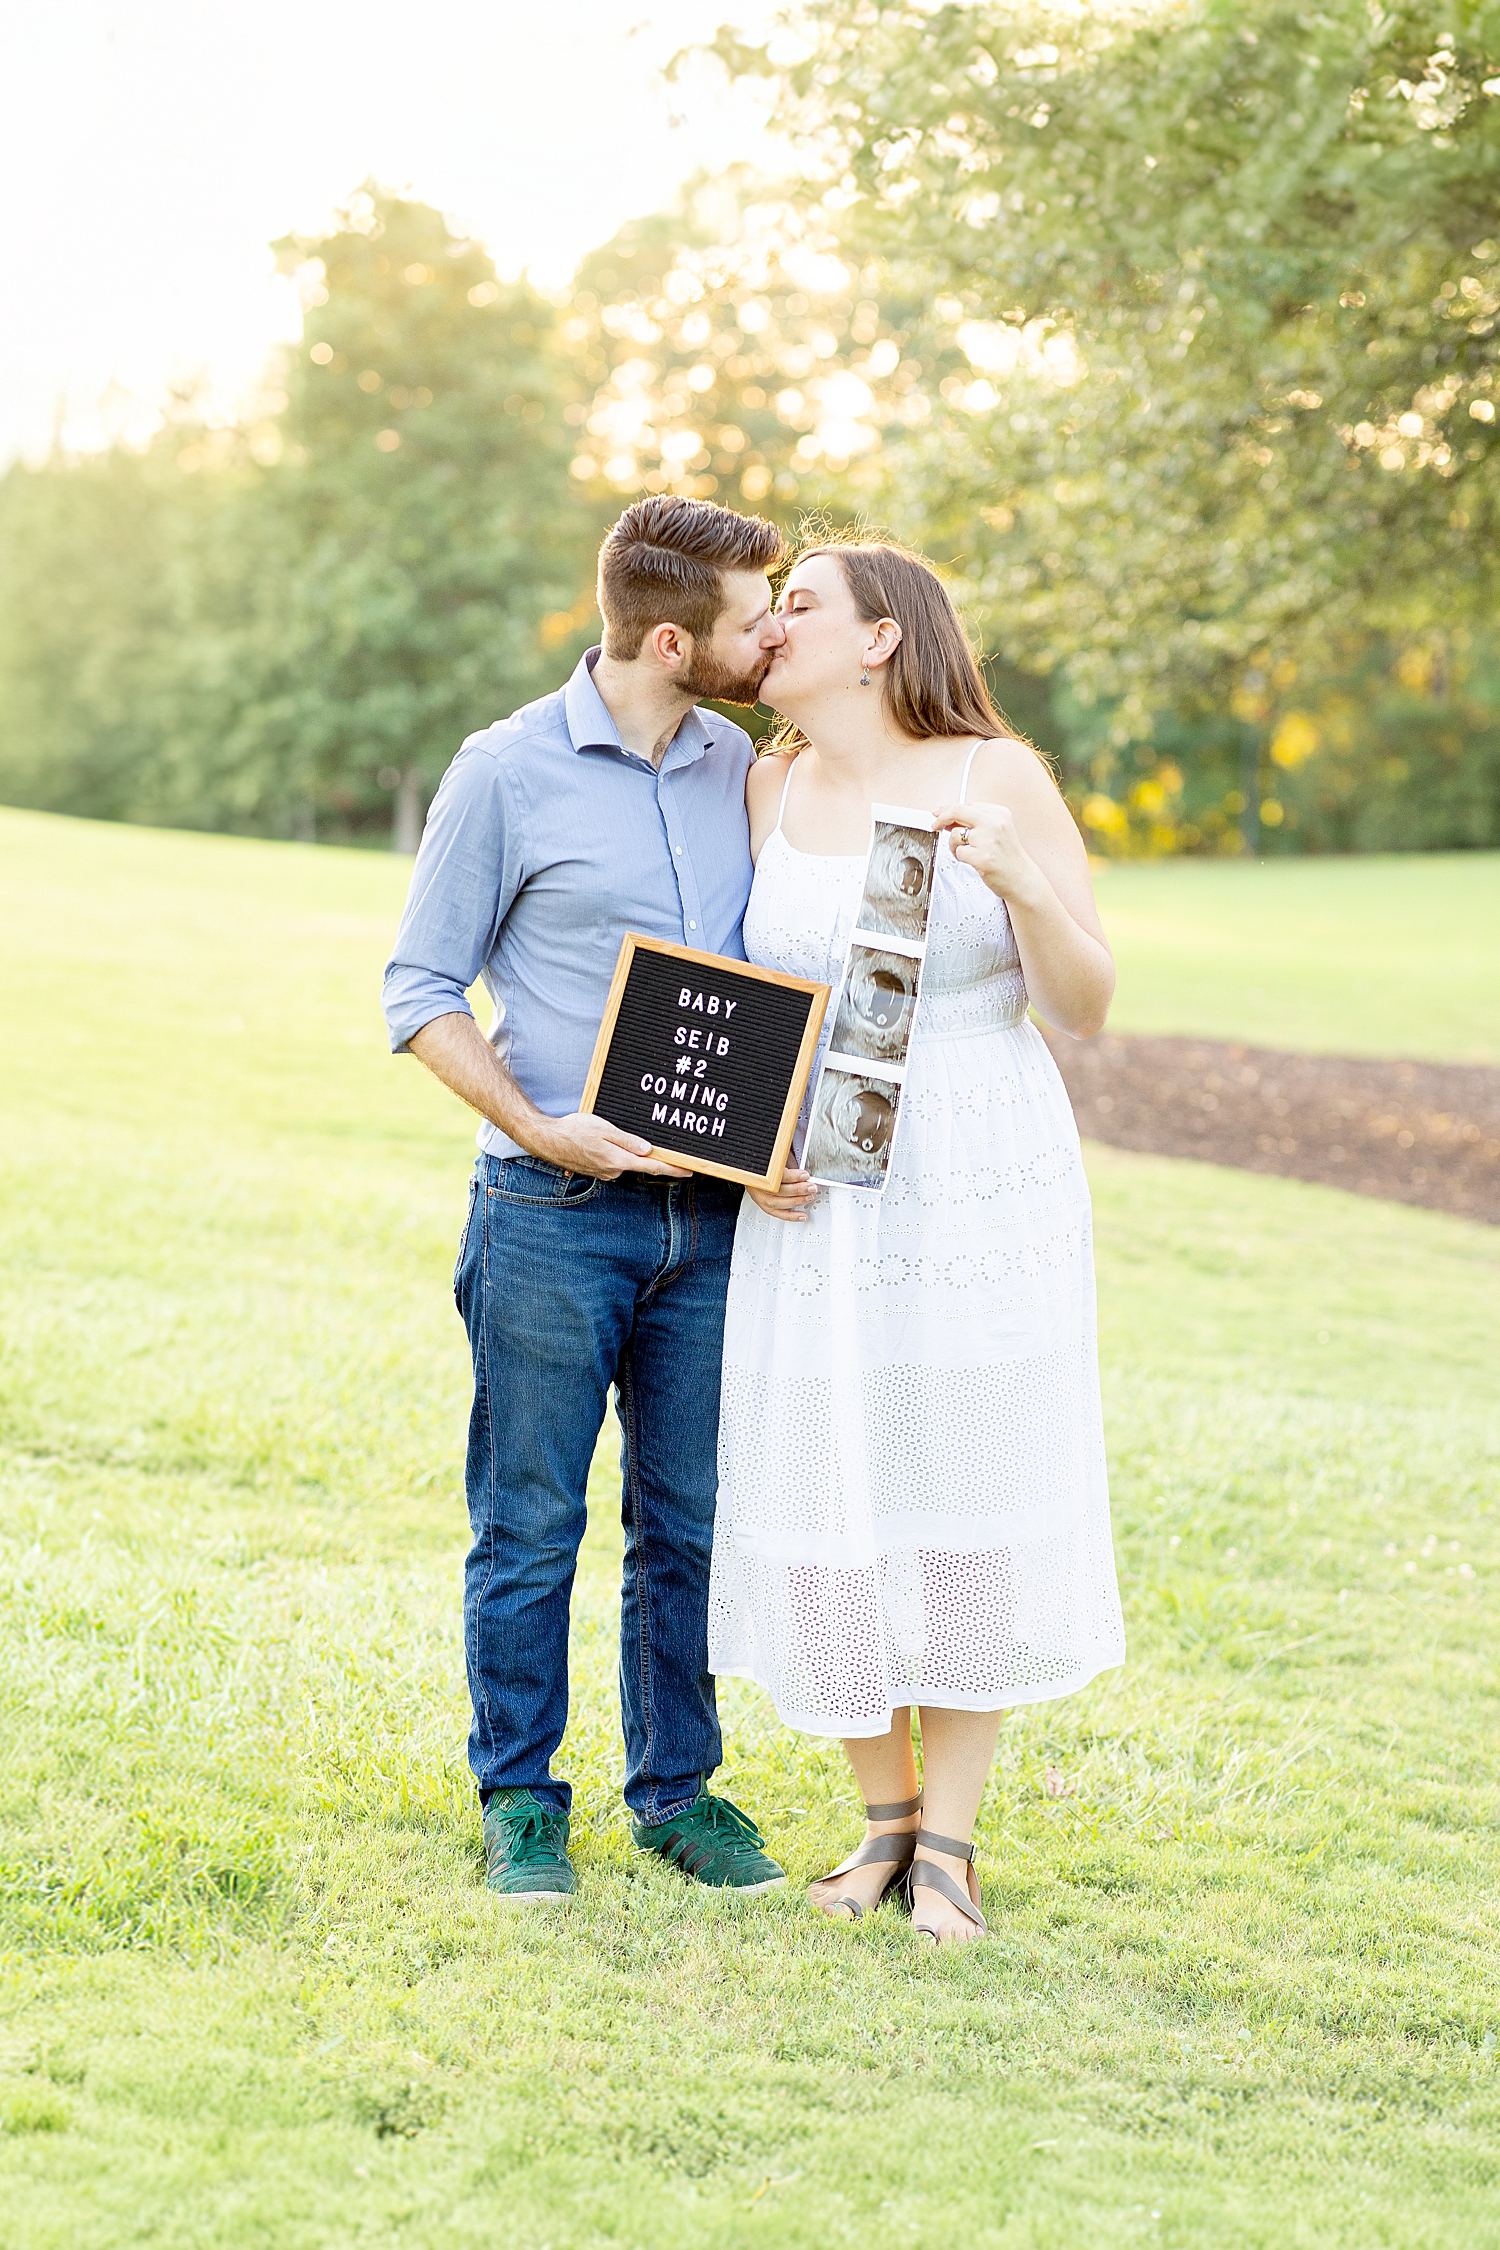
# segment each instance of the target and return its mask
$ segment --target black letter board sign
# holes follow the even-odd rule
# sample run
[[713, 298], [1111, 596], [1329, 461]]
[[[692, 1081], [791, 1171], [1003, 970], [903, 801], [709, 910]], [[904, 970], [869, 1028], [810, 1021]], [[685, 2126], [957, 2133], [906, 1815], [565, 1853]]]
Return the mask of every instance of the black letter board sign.
[[628, 932], [623, 943], [580, 1107], [651, 1143], [654, 1154], [689, 1169], [753, 1186], [779, 1187], [820, 1032], [830, 987]]

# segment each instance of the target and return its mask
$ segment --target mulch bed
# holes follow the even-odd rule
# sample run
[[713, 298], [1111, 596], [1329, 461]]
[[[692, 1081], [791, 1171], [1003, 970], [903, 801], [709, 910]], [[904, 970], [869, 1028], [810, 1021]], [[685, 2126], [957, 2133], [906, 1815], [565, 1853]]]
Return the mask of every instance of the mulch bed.
[[1081, 1044], [1047, 1032], [1048, 1042], [1062, 1072], [1082, 1134], [1121, 1147], [1301, 1178], [1500, 1224], [1500, 1068], [1296, 1054], [1196, 1039], [1109, 1034]]

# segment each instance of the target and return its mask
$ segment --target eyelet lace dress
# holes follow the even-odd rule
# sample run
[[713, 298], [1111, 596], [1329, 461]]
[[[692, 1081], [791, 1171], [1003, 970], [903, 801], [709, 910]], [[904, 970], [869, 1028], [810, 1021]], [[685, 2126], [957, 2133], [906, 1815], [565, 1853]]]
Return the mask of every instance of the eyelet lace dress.
[[[891, 1169], [883, 1194], [820, 1187], [807, 1224], [768, 1218], [746, 1197], [737, 1230], [727, 1308], [718, 1501], [709, 1619], [710, 1670], [759, 1681], [788, 1725], [828, 1737], [878, 1737], [904, 1704], [983, 1711], [1066, 1695], [1124, 1658], [1123, 1630], [1112, 1549], [1097, 1366], [1090, 1202], [1070, 1103], [1044, 1042], [1028, 1018], [1025, 984], [1005, 904], [942, 842], [936, 867], [918, 1020], [909, 1056]], [[865, 857], [817, 857], [793, 849], [778, 825], [761, 851], [743, 931], [750, 961], [836, 986], [861, 892]]]

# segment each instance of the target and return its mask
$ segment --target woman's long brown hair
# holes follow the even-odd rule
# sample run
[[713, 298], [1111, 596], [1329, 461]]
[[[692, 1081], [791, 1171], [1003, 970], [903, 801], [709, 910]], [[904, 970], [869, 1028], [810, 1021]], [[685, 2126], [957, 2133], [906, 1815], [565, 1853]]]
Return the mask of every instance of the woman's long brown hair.
[[[873, 624], [890, 617], [901, 627], [901, 641], [883, 670], [883, 689], [891, 720], [912, 739], [955, 738], [1020, 739], [991, 697], [953, 602], [936, 571], [924, 558], [891, 541], [854, 537], [826, 539], [799, 551], [795, 564], [823, 554], [838, 561], [861, 620]], [[758, 746], [761, 752], [797, 753], [807, 746], [807, 737], [785, 716]]]

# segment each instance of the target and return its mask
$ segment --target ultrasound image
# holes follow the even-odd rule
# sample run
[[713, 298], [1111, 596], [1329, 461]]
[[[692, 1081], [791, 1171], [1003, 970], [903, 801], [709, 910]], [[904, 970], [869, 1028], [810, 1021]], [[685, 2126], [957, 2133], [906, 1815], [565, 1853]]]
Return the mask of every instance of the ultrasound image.
[[830, 1042], [832, 1052], [902, 1065], [906, 1058], [915, 1010], [921, 963], [916, 959], [856, 942], [851, 949]]
[[859, 928], [920, 941], [925, 937], [937, 843], [936, 834], [912, 827], [876, 820], [858, 923]]
[[900, 1090], [898, 1083], [838, 1069], [826, 1065], [819, 1082], [802, 1157], [803, 1168], [817, 1180], [869, 1188], [882, 1187], [889, 1162]]

